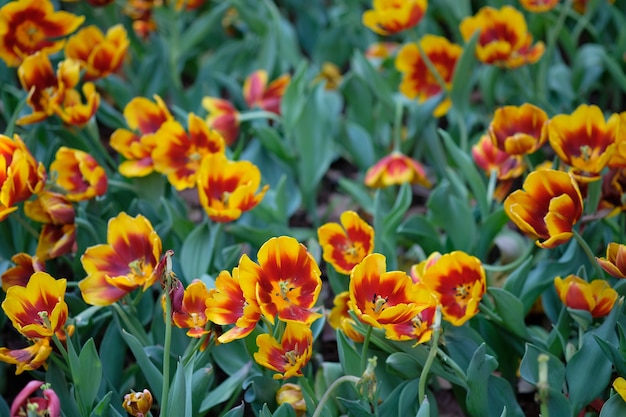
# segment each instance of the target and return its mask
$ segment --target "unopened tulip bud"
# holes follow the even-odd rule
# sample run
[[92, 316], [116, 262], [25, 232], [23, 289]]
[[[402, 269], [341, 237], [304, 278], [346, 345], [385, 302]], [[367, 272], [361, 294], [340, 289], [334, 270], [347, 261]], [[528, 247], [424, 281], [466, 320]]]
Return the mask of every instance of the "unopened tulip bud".
[[291, 383], [286, 383], [277, 391], [276, 398], [278, 405], [282, 405], [284, 403], [290, 404], [296, 413], [296, 416], [300, 417], [306, 415], [306, 404], [303, 396], [301, 387], [299, 385]]
[[125, 410], [131, 415], [137, 417], [145, 417], [150, 410], [153, 402], [152, 396], [149, 390], [145, 389], [141, 392], [137, 392], [131, 391], [131, 393], [124, 396], [124, 400], [122, 405]]

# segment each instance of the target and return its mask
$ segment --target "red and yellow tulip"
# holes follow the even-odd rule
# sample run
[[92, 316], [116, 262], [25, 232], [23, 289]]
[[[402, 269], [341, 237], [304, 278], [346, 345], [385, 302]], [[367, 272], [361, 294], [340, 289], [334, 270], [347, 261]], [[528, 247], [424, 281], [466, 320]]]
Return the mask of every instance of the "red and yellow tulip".
[[543, 42], [539, 42], [531, 46], [532, 42], [532, 36], [528, 31], [526, 22], [523, 14], [513, 7], [508, 5], [498, 9], [487, 6], [480, 9], [476, 15], [464, 18], [460, 25], [460, 31], [463, 37], [467, 42], [476, 32], [480, 32], [476, 49], [476, 56], [481, 62], [508, 68], [514, 68], [537, 62], [543, 54], [545, 48]]
[[574, 309], [589, 311], [594, 318], [602, 317], [609, 313], [618, 297], [617, 293], [605, 280], [599, 279], [588, 282], [581, 278], [575, 275], [570, 275], [564, 279], [560, 277], [555, 278], [554, 283], [557, 293], [562, 302], [568, 307]]
[[133, 98], [124, 108], [123, 114], [129, 129], [120, 128], [114, 131], [110, 138], [110, 146], [127, 159], [119, 165], [119, 172], [126, 177], [145, 177], [154, 171], [154, 164], [152, 158], [152, 152], [157, 144], [154, 133], [166, 122], [174, 119], [166, 105], [159, 96], [155, 94], [154, 102], [144, 97]]
[[188, 134], [181, 124], [173, 120], [165, 121], [155, 133], [155, 140], [156, 144], [152, 152], [152, 158], [155, 170], [167, 176], [170, 183], [178, 190], [192, 188], [196, 185], [197, 175], [203, 157], [210, 154], [224, 152], [225, 145], [222, 137], [216, 130], [210, 130], [204, 120], [192, 113], [188, 114]]
[[[405, 96], [411, 99], [418, 98], [420, 103], [443, 92], [442, 88], [435, 75], [431, 73], [421, 56], [417, 45], [413, 43], [408, 43], [401, 48], [396, 57], [395, 66], [403, 75], [400, 90]], [[461, 46], [451, 43], [444, 37], [433, 35], [425, 35], [419, 42], [421, 47], [436, 69], [440, 77], [445, 84], [446, 90], [450, 88], [456, 64], [463, 50]], [[434, 117], [440, 117], [446, 114], [451, 105], [451, 100], [447, 96], [435, 109], [433, 113]]]
[[426, 176], [425, 170], [421, 164], [413, 159], [395, 151], [383, 158], [367, 170], [364, 180], [365, 185], [375, 188], [381, 188], [406, 183], [419, 184], [425, 187], [432, 186]]
[[608, 244], [605, 258], [595, 258], [602, 268], [602, 269], [615, 278], [626, 278], [626, 245], [613, 242]]
[[68, 39], [64, 50], [66, 58], [77, 60], [85, 71], [83, 78], [85, 80], [92, 80], [105, 77], [110, 74], [116, 72], [120, 67], [125, 59], [130, 42], [127, 36], [126, 31], [122, 25], [118, 24], [108, 29], [106, 35], [96, 26], [92, 25], [84, 28]]
[[349, 291], [345, 291], [334, 296], [333, 307], [329, 313], [327, 319], [330, 326], [335, 330], [339, 329], [348, 337], [358, 343], [362, 343], [365, 337], [354, 328], [355, 323], [349, 313], [350, 310], [349, 305], [350, 295]]
[[273, 377], [275, 379], [286, 379], [298, 376], [303, 376], [302, 369], [308, 362], [312, 355], [312, 347], [313, 337], [312, 332], [308, 325], [298, 322], [291, 321], [286, 324], [285, 330], [280, 341], [268, 334], [262, 334], [257, 337], [256, 344], [260, 349], [253, 355], [256, 362], [262, 366], [277, 372]]
[[428, 0], [373, 0], [372, 9], [364, 12], [362, 17], [362, 21], [365, 26], [377, 33], [384, 36], [391, 35], [416, 26], [421, 20], [426, 12], [428, 4]]
[[25, 287], [15, 285], [8, 288], [2, 307], [6, 315], [12, 322], [14, 327], [26, 337], [31, 339], [52, 337], [57, 332], [62, 329], [68, 316], [68, 307], [64, 300], [66, 287], [66, 279], [56, 279], [45, 272], [35, 272], [30, 278]]
[[420, 283], [433, 292], [441, 306], [441, 311], [444, 319], [456, 326], [460, 326], [478, 313], [480, 302], [486, 290], [486, 281], [485, 272], [479, 259], [460, 251], [454, 251], [450, 253], [435, 257], [428, 262], [420, 279]]
[[530, 12], [535, 13], [541, 13], [549, 11], [555, 8], [559, 4], [560, 0], [520, 0], [520, 4], [521, 4], [523, 8]]
[[105, 170], [100, 166], [93, 156], [83, 151], [62, 146], [57, 152], [54, 160], [50, 166], [50, 171], [54, 173], [57, 185], [63, 188], [66, 192], [66, 198], [71, 201], [81, 201], [90, 199], [102, 195], [106, 192], [108, 185], [108, 181]]
[[104, 306], [112, 304], [128, 293], [138, 288], [145, 290], [155, 283], [158, 278], [154, 271], [161, 255], [162, 247], [161, 239], [154, 230], [149, 220], [142, 215], [138, 215], [134, 218], [123, 212], [108, 221], [107, 244], [101, 244], [87, 248], [81, 258], [82, 265], [88, 276], [79, 282], [79, 288], [85, 301], [89, 304]]
[[545, 248], [553, 248], [568, 241], [573, 235], [573, 225], [577, 223], [583, 212], [583, 202], [579, 187], [573, 176], [565, 172], [548, 169], [531, 172], [526, 179], [523, 186], [524, 190], [518, 190], [509, 195], [504, 202], [505, 211], [511, 220], [525, 233], [535, 239], [538, 246]]
[[172, 312], [172, 320], [175, 325], [180, 328], [188, 328], [187, 336], [197, 338], [201, 337], [210, 332], [205, 327], [209, 320], [206, 313], [206, 301], [209, 296], [209, 291], [206, 286], [202, 281], [196, 279], [191, 282], [184, 291], [181, 308]]
[[64, 41], [62, 38], [75, 31], [84, 21], [84, 16], [77, 16], [65, 11], [55, 11], [52, 1], [47, 0], [19, 0], [6, 3], [0, 10], [0, 58], [10, 67], [17, 67], [27, 57], [39, 51], [45, 54], [53, 53], [62, 49]]
[[10, 364], [16, 364], [16, 370], [15, 374], [18, 375], [25, 371], [32, 371], [37, 369], [42, 366], [47, 367], [46, 361], [52, 351], [49, 338], [37, 338], [33, 340], [33, 344], [23, 348], [12, 350], [4, 347], [0, 348], [0, 361]]
[[289, 83], [291, 78], [289, 74], [282, 75], [268, 85], [268, 73], [264, 70], [257, 70], [248, 76], [244, 82], [243, 89], [243, 96], [249, 108], [253, 108], [257, 107], [264, 110], [278, 114], [280, 114], [280, 104], [283, 95]]
[[310, 324], [322, 315], [313, 310], [322, 287], [321, 272], [315, 260], [305, 246], [292, 237], [282, 236], [273, 238], [263, 244], [257, 254], [257, 263], [253, 262], [245, 253], [242, 257], [239, 266], [240, 285], [246, 299], [251, 300], [256, 299], [262, 314], [270, 323], [274, 323], [276, 318], [283, 321], [295, 321]]
[[16, 135], [12, 138], [0, 134], [0, 221], [4, 220], [7, 216], [17, 209], [16, 204], [23, 201], [27, 200], [32, 194], [37, 193], [43, 188], [46, 178], [46, 172], [42, 163], [36, 161], [20, 137]]
[[374, 245], [374, 230], [369, 224], [359, 217], [357, 213], [353, 211], [346, 211], [341, 214], [340, 220], [341, 224], [337, 223], [327, 223], [318, 228], [318, 238], [323, 251], [324, 260], [329, 263], [339, 272], [343, 274], [350, 274], [352, 268], [364, 259], [368, 255], [372, 253]]
[[490, 136], [496, 147], [510, 155], [520, 155], [531, 154], [540, 148], [548, 140], [547, 128], [548, 116], [543, 110], [529, 103], [525, 103], [520, 106], [506, 106], [498, 108], [495, 112], [493, 119], [488, 128]]
[[202, 100], [202, 106], [209, 114], [206, 120], [207, 124], [213, 129], [219, 132], [223, 137], [228, 146], [235, 142], [239, 135], [239, 123], [240, 112], [228, 101], [223, 99], [211, 97], [204, 97]]
[[7, 292], [8, 288], [14, 285], [25, 287], [27, 284], [31, 276], [36, 272], [45, 271], [45, 263], [36, 256], [32, 256], [26, 253], [19, 253], [12, 256], [11, 261], [15, 266], [9, 268], [1, 275], [0, 280], [2, 283], [2, 290]]
[[246, 298], [240, 285], [239, 270], [236, 266], [231, 274], [227, 271], [222, 271], [215, 280], [215, 289], [210, 292], [206, 300], [206, 314], [209, 320], [218, 325], [232, 325], [234, 326], [222, 334], [218, 338], [219, 343], [227, 343], [245, 337], [253, 331], [261, 317], [261, 313], [255, 296], [251, 298]]
[[270, 186], [266, 185], [258, 192], [261, 181], [261, 175], [259, 169], [249, 161], [229, 161], [223, 152], [206, 155], [202, 160], [197, 176], [197, 185], [199, 199], [209, 218], [216, 222], [230, 222], [239, 218], [243, 213], [252, 209], [260, 203]]
[[599, 106], [582, 104], [570, 115], [562, 114], [554, 116], [548, 124], [548, 133], [550, 143], [555, 152], [563, 162], [570, 166], [577, 179], [585, 181], [591, 181], [600, 179], [600, 172], [605, 168], [616, 152], [616, 146], [617, 134], [620, 129], [620, 118], [619, 114], [613, 114], [607, 122]]
[[350, 278], [349, 290], [350, 298], [349, 305], [351, 309], [361, 321], [374, 327], [381, 328], [385, 325], [408, 322], [419, 313], [419, 307], [416, 303], [416, 287], [411, 279], [404, 271], [386, 271], [386, 260], [384, 255], [374, 253], [367, 256], [363, 261], [353, 268]]

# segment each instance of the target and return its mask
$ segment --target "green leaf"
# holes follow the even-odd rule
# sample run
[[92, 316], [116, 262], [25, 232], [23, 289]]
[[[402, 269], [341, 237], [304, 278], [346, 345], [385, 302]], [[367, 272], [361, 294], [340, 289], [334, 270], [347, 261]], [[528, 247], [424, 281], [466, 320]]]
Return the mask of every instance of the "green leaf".
[[89, 410], [94, 401], [102, 381], [102, 364], [96, 350], [94, 339], [90, 338], [84, 345], [79, 356], [79, 367], [78, 371], [80, 375], [79, 379], [80, 383], [75, 382], [75, 386], [81, 399], [82, 404]]
[[[569, 360], [566, 367], [566, 378], [569, 391], [569, 397], [574, 411], [578, 411], [602, 394], [609, 384], [612, 371], [612, 363], [595, 340], [596, 337], [612, 343], [616, 343], [615, 325], [620, 308], [616, 305], [601, 326], [584, 334], [582, 347]], [[593, 384], [589, 384], [588, 376], [593, 374]]]
[[296, 417], [295, 411], [293, 407], [290, 404], [284, 403], [277, 408], [272, 415], [274, 417]]
[[[398, 405], [399, 409], [397, 415], [402, 416], [412, 416], [416, 414], [419, 409], [418, 399], [419, 385], [419, 379], [411, 379], [402, 390], [398, 401]], [[427, 399], [424, 400], [427, 402]]]
[[405, 237], [413, 242], [419, 244], [427, 255], [434, 252], [444, 252], [444, 248], [439, 239], [439, 233], [433, 224], [421, 214], [415, 214], [410, 216], [398, 227], [397, 232], [399, 236]]
[[452, 187], [448, 181], [444, 180], [432, 191], [427, 202], [427, 206], [429, 210], [429, 216], [435, 224], [443, 229], [447, 234], [454, 248], [460, 250], [471, 253], [477, 233], [477, 230], [474, 218], [467, 201], [461, 199], [452, 191]]
[[533, 264], [532, 262], [533, 258], [532, 256], [526, 260], [509, 275], [506, 280], [504, 284], [503, 288], [514, 295], [518, 297], [522, 294], [524, 283]]
[[230, 376], [214, 389], [205, 397], [200, 406], [200, 413], [203, 414], [215, 406], [228, 400], [232, 397], [234, 393], [242, 388], [242, 384], [251, 369], [252, 363], [248, 362], [247, 364], [234, 374]]
[[285, 139], [281, 137], [276, 129], [268, 126], [263, 126], [257, 125], [253, 129], [257, 137], [264, 147], [275, 156], [289, 164], [293, 164], [296, 159], [296, 155], [291, 147], [286, 143]]
[[193, 357], [186, 365], [179, 359], [174, 377], [171, 383], [168, 398], [168, 405], [166, 415], [170, 416], [191, 417], [192, 413], [191, 405], [192, 395], [191, 385], [193, 370], [193, 366], [194, 362]]
[[245, 405], [242, 401], [241, 404], [233, 408], [226, 413], [223, 417], [244, 417]]
[[394, 92], [387, 83], [384, 77], [381, 76], [380, 72], [375, 70], [364, 56], [359, 50], [356, 50], [351, 61], [351, 67], [355, 74], [368, 84], [377, 98], [381, 101], [384, 106], [390, 111], [395, 107], [393, 99]]
[[191, 386], [192, 392], [192, 412], [194, 416], [199, 414], [199, 408], [203, 399], [206, 395], [212, 383], [215, 379], [215, 374], [213, 371], [213, 367], [207, 366], [196, 370], [193, 374]]
[[361, 356], [354, 346], [353, 342], [347, 338], [343, 332], [338, 329], [336, 332], [338, 355], [345, 374], [350, 375], [361, 376], [363, 371], [361, 368]]
[[98, 403], [91, 412], [90, 417], [95, 417], [106, 416], [109, 414], [106, 414], [109, 409], [112, 396], [113, 396], [113, 391], [109, 391]]
[[547, 363], [548, 371], [548, 385], [553, 388], [560, 390], [565, 380], [565, 368], [561, 360], [547, 351], [527, 342], [524, 356], [520, 365], [520, 376], [531, 384], [533, 385], [537, 385], [539, 381], [539, 355], [546, 355], [549, 359]]
[[439, 129], [438, 132], [441, 137], [450, 156], [459, 169], [462, 175], [467, 181], [478, 204], [482, 219], [486, 219], [490, 211], [490, 201], [487, 201], [487, 191], [484, 181], [475, 164], [468, 154], [466, 153], [457, 145], [446, 131]]
[[420, 407], [416, 416], [417, 417], [430, 417], [430, 404], [428, 398], [425, 398]]
[[467, 114], [469, 109], [470, 102], [469, 98], [474, 84], [470, 82], [474, 68], [476, 65], [476, 58], [475, 56], [476, 46], [479, 36], [478, 30], [464, 46], [463, 51], [460, 57], [457, 61], [453, 75], [452, 84], [450, 95], [454, 109], [463, 114]]
[[619, 394], [614, 394], [605, 402], [601, 410], [599, 417], [611, 417], [622, 416], [626, 415], [626, 403]]
[[217, 226], [210, 229], [207, 222], [203, 222], [196, 227], [183, 242], [180, 255], [180, 262], [185, 282], [188, 283], [208, 272], [211, 261], [211, 252], [215, 249], [211, 244], [212, 238], [212, 234], [216, 233]]
[[408, 379], [420, 378], [423, 366], [418, 362], [414, 356], [404, 352], [395, 352], [388, 356], [386, 363], [387, 367], [402, 377]]
[[351, 417], [373, 417], [374, 415], [370, 410], [370, 405], [361, 400], [350, 400], [342, 398], [338, 398], [339, 402], [347, 409]]
[[468, 411], [473, 415], [486, 417], [490, 415], [489, 412], [488, 380], [492, 372], [496, 370], [498, 365], [496, 360], [491, 356], [486, 354], [486, 345], [482, 343], [473, 355], [467, 370], [468, 381], [467, 401]]
[[528, 333], [524, 319], [524, 307], [520, 300], [512, 294], [506, 290], [494, 287], [490, 287], [488, 291], [493, 298], [498, 315], [503, 319], [502, 325], [513, 333], [521, 338], [528, 339]]
[[355, 201], [362, 209], [370, 214], [374, 212], [374, 200], [368, 190], [363, 183], [356, 182], [346, 178], [339, 178], [339, 188], [344, 192], [351, 196]]
[[606, 51], [602, 51], [604, 52], [602, 57], [606, 68], [623, 92], [626, 92], [626, 76], [622, 67], [617, 63], [615, 59], [606, 53]]
[[132, 352], [150, 387], [150, 389], [158, 404], [161, 403], [161, 396], [163, 384], [163, 376], [160, 370], [153, 363], [145, 352], [144, 348], [136, 337], [122, 329], [121, 332], [122, 337]]
[[369, 132], [360, 125], [349, 120], [347, 120], [343, 125], [343, 139], [340, 143], [346, 150], [347, 156], [359, 169], [364, 171], [373, 166], [376, 161], [375, 151], [373, 145], [373, 140]]

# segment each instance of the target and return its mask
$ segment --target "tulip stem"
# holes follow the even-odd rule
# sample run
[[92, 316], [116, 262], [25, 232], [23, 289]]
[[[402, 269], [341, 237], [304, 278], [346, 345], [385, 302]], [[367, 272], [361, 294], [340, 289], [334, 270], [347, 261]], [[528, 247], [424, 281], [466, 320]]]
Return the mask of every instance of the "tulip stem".
[[596, 259], [591, 249], [587, 243], [581, 235], [575, 230], [573, 230], [573, 235], [579, 245], [583, 250], [591, 263], [597, 275], [597, 278], [602, 278], [604, 275], [603, 271]]
[[170, 294], [172, 286], [172, 274], [171, 257], [167, 256], [166, 259], [166, 265], [163, 279], [165, 286], [164, 290], [165, 302], [165, 323], [163, 359], [163, 381], [160, 411], [162, 415], [166, 415], [168, 412], [168, 401], [170, 382], [170, 357], [172, 326], [172, 305], [171, 294]]
[[430, 370], [439, 349], [438, 348], [439, 339], [441, 331], [441, 307], [438, 305], [436, 309], [434, 322], [433, 325], [433, 333], [431, 341], [431, 347], [427, 358], [419, 378], [418, 395], [418, 403], [420, 406], [426, 397], [426, 386]]
[[372, 325], [368, 325], [368, 327], [364, 337], [361, 360], [361, 368], [363, 372], [365, 371], [367, 364], [367, 355], [370, 341], [373, 329]]
[[321, 416], [323, 410], [326, 403], [336, 388], [341, 384], [345, 382], [351, 382], [356, 385], [360, 380], [360, 378], [352, 375], [344, 375], [333, 382], [327, 389], [317, 405], [312, 417], [317, 417]]
[[237, 119], [240, 122], [253, 120], [258, 119], [269, 119], [277, 122], [281, 122], [281, 117], [273, 112], [261, 110], [252, 111], [240, 113]]

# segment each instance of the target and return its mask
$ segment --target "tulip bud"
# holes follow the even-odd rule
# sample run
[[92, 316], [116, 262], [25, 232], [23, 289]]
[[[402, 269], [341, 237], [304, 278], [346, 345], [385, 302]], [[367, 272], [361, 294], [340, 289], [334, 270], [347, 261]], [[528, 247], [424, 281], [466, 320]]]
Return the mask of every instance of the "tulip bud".
[[133, 416], [138, 417], [145, 417], [148, 412], [149, 412], [153, 402], [152, 396], [149, 390], [145, 389], [141, 392], [137, 392], [131, 391], [131, 393], [124, 396], [124, 400], [122, 406], [127, 412]]
[[290, 404], [296, 413], [296, 416], [299, 417], [306, 415], [306, 404], [303, 396], [301, 387], [299, 385], [291, 383], [286, 383], [277, 391], [276, 396], [276, 400], [279, 406], [285, 403]]

